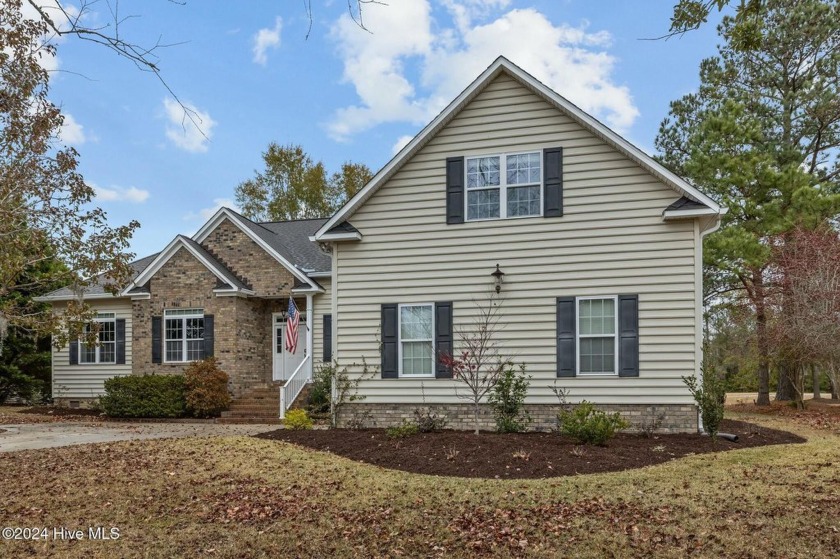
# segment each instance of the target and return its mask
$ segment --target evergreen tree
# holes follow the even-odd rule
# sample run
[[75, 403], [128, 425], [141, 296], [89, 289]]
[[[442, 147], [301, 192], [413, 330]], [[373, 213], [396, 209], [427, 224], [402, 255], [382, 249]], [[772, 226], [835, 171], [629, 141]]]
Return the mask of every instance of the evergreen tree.
[[766, 280], [772, 240], [798, 226], [813, 227], [837, 215], [840, 186], [840, 37], [840, 9], [836, 0], [761, 0], [759, 17], [751, 18], [751, 41], [743, 41], [744, 25], [737, 17], [724, 17], [718, 31], [723, 40], [717, 56], [701, 62], [699, 91], [672, 102], [669, 116], [662, 123], [656, 142], [661, 161], [705, 190], [730, 211], [723, 217], [721, 230], [707, 237], [704, 247], [708, 299], [733, 295], [746, 297], [755, 313], [759, 384], [759, 404], [769, 404], [769, 352], [767, 332], [768, 294], [774, 287]]

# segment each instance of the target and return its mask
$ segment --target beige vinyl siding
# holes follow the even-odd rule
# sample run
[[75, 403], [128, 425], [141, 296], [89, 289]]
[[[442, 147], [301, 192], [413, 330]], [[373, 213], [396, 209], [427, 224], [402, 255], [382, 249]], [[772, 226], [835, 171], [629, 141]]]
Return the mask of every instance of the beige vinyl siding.
[[313, 327], [313, 362], [316, 367], [323, 362], [323, 315], [332, 313], [332, 283], [331, 278], [317, 278], [318, 283], [325, 289], [325, 293], [321, 294], [316, 294], [313, 299], [313, 312], [314, 316]]
[[[130, 299], [122, 299], [108, 300], [92, 300], [88, 303], [98, 312], [115, 312], [115, 319], [126, 319], [126, 361], [125, 365], [107, 364], [89, 364], [69, 365], [69, 345], [57, 350], [53, 347], [53, 398], [90, 398], [99, 396], [104, 393], [104, 381], [110, 377], [131, 375], [132, 369], [132, 307]], [[53, 309], [57, 312], [62, 312], [64, 305], [56, 302]]]
[[[692, 403], [681, 377], [694, 373], [697, 326], [695, 266], [699, 240], [693, 221], [663, 222], [662, 211], [680, 195], [513, 79], [502, 73], [349, 219], [363, 233], [363, 241], [338, 244], [335, 255], [337, 332], [336, 357], [342, 366], [362, 362], [379, 365], [380, 304], [385, 303], [412, 303], [452, 301], [455, 329], [469, 325], [475, 316], [475, 300], [484, 300], [493, 282], [490, 274], [498, 262], [505, 273], [499, 339], [503, 353], [526, 365], [532, 378], [528, 401], [535, 403], [556, 403], [552, 385], [569, 388], [571, 401], [586, 399], [599, 403]], [[445, 158], [526, 151], [563, 146], [564, 216], [560, 218], [519, 218], [446, 225], [445, 201]], [[556, 297], [617, 294], [639, 294], [640, 378], [594, 377], [556, 379]], [[458, 402], [456, 384], [450, 380], [382, 379], [378, 377], [363, 382], [358, 389], [368, 403], [421, 403], [421, 384], [428, 403]]]

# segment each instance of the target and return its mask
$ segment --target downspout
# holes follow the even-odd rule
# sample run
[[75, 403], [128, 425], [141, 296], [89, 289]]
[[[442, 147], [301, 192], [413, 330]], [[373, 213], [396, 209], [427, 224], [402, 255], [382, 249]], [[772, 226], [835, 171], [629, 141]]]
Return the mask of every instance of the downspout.
[[[696, 253], [695, 268], [696, 294], [696, 307], [698, 314], [696, 326], [696, 354], [695, 375], [698, 381], [698, 385], [702, 387], [703, 379], [702, 365], [703, 359], [703, 278], [703, 241], [706, 236], [713, 233], [719, 229], [721, 225], [721, 218], [726, 212], [727, 208], [721, 208], [721, 212], [711, 218], [715, 221], [711, 227], [701, 228], [700, 219], [695, 220], [696, 231], [699, 233], [699, 240]], [[702, 413], [698, 405], [698, 432], [703, 433]]]
[[307, 317], [306, 324], [307, 328], [306, 333], [306, 345], [309, 358], [308, 375], [307, 382], [312, 382], [313, 378], [313, 350], [314, 352], [313, 343], [314, 309], [313, 304], [313, 293], [307, 293], [306, 298]]

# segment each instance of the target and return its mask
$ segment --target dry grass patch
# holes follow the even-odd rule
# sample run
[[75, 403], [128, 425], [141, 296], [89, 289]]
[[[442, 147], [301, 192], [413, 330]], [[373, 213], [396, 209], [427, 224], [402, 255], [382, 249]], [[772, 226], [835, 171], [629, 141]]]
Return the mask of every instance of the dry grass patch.
[[[488, 557], [685, 557], [833, 557], [840, 554], [840, 439], [832, 433], [799, 426], [795, 430], [810, 438], [809, 443], [766, 447], [690, 457], [639, 470], [542, 480], [494, 480], [445, 478], [396, 472], [281, 443], [246, 437], [139, 441], [0, 454], [0, 523], [5, 526], [117, 526], [122, 533], [118, 541], [0, 542], [1, 557], [318, 557]], [[780, 420], [770, 419], [767, 424], [780, 429]]]

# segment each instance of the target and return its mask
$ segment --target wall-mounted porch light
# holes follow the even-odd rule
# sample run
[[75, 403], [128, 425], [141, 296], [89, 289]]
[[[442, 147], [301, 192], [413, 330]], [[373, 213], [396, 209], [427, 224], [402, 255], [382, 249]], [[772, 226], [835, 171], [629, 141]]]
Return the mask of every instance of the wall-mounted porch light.
[[497, 262], [495, 271], [492, 272], [491, 275], [494, 279], [495, 285], [495, 289], [496, 295], [500, 293], [503, 282], [503, 277], [505, 273], [501, 271], [498, 263]]

